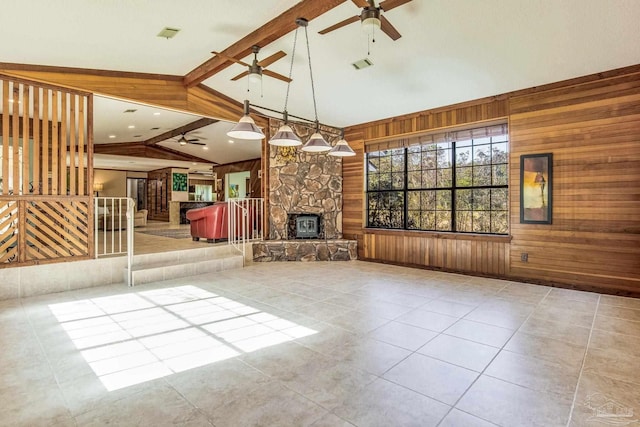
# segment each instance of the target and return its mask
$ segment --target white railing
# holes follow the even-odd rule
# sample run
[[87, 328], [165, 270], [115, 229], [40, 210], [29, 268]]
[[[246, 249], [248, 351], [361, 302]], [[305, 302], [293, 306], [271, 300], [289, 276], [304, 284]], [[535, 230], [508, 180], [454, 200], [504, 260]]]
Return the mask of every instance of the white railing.
[[120, 197], [94, 197], [94, 206], [95, 254], [96, 258], [107, 256], [120, 255], [125, 254], [127, 257], [127, 285], [132, 286], [132, 267], [134, 244], [134, 209], [135, 203], [132, 198]]
[[246, 253], [246, 243], [250, 241], [263, 240], [263, 234], [264, 204], [264, 198], [249, 198], [241, 199], [235, 198], [228, 201], [228, 242], [243, 254], [243, 258]]

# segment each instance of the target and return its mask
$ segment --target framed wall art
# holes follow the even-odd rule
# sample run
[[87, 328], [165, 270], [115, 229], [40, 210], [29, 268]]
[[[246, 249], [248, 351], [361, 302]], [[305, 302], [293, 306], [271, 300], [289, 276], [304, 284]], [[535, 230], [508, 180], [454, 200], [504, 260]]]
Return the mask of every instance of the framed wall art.
[[553, 157], [552, 153], [521, 155], [520, 160], [520, 223], [543, 224], [552, 224], [552, 175]]
[[172, 190], [175, 191], [182, 191], [186, 192], [188, 189], [188, 174], [184, 173], [173, 173], [172, 178]]

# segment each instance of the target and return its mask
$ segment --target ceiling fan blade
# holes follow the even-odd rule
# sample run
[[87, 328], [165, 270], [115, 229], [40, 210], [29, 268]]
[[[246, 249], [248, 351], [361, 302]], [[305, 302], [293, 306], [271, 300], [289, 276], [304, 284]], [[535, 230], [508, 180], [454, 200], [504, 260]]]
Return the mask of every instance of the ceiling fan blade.
[[214, 54], [223, 58], [230, 61], [249, 67], [249, 64], [246, 63], [237, 59], [221, 53], [213, 51], [212, 54]]
[[288, 83], [289, 82], [293, 80], [281, 74], [268, 70], [264, 69], [262, 70], [263, 74], [268, 76]]
[[352, 0], [352, 1], [357, 7], [361, 8], [365, 8], [369, 6], [369, 4], [367, 0]]
[[286, 53], [282, 51], [278, 51], [272, 55], [260, 61], [259, 61], [257, 65], [264, 68], [275, 62], [280, 59], [287, 55], [286, 54]]
[[381, 24], [381, 30], [386, 34], [393, 40], [395, 41], [401, 37], [401, 35], [386, 18], [382, 15], [380, 16]]
[[[249, 71], [244, 71], [244, 72], [232, 78], [231, 80], [235, 81], [240, 79], [244, 77], [249, 74]], [[264, 69], [263, 72], [264, 74]]]
[[358, 15], [351, 17], [344, 20], [338, 23], [319, 31], [320, 32], [318, 33], [323, 35], [347, 25], [355, 22], [360, 21], [360, 17], [361, 16]]
[[200, 140], [198, 138], [191, 138], [193, 139], [189, 139], [186, 141], [190, 143], [197, 142]]
[[411, 1], [412, 0], [385, 0], [380, 3], [379, 2], [379, 7], [385, 12], [390, 10], [407, 3]]
[[188, 142], [188, 143], [194, 145], [205, 146], [206, 144], [201, 142], [189, 141]]

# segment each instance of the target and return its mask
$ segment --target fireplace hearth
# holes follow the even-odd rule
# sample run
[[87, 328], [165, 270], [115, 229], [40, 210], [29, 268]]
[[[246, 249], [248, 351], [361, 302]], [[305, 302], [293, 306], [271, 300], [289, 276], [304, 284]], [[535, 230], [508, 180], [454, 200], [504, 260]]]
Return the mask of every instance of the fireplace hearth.
[[322, 214], [308, 213], [292, 213], [287, 215], [287, 229], [288, 239], [324, 239], [324, 234], [323, 218]]

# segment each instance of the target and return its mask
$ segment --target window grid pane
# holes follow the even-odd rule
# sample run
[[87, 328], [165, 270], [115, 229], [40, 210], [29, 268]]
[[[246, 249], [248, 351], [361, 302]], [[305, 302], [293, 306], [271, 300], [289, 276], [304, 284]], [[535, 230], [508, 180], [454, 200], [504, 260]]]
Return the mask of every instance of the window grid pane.
[[508, 138], [505, 134], [448, 142], [428, 143], [403, 149], [388, 150], [367, 154], [367, 190], [368, 210], [367, 223], [369, 227], [390, 228], [404, 228], [414, 230], [501, 234], [508, 234]]

